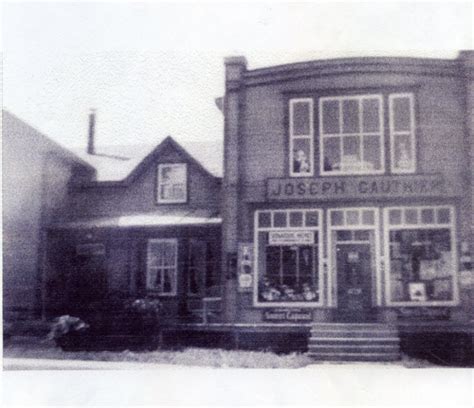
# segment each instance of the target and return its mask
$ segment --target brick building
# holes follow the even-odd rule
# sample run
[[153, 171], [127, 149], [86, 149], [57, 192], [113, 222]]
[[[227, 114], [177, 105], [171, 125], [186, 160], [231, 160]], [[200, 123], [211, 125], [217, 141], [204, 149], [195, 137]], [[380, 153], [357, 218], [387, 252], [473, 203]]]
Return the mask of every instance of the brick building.
[[[472, 155], [474, 88], [474, 54], [462, 51], [455, 60], [404, 58], [358, 58], [312, 61], [252, 70], [247, 69], [245, 57], [233, 57], [225, 59], [226, 85], [223, 113], [225, 121], [224, 169], [222, 204], [223, 251], [227, 269], [231, 276], [237, 258], [236, 274], [226, 281], [224, 300], [225, 321], [243, 324], [273, 325], [296, 331], [318, 322], [321, 328], [353, 329], [345, 323], [380, 323], [366, 330], [398, 327], [401, 332], [463, 331], [472, 319], [473, 279], [470, 258], [472, 250]], [[314, 344], [315, 356], [325, 347], [330, 350], [331, 344]]]

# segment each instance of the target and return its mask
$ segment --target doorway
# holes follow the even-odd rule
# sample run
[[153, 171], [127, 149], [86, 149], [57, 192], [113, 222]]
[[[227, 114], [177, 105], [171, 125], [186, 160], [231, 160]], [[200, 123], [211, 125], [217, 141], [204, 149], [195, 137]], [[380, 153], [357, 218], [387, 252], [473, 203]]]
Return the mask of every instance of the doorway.
[[338, 318], [342, 320], [365, 320], [370, 311], [372, 304], [371, 293], [372, 295], [372, 269], [371, 250], [370, 243], [349, 242], [345, 243], [338, 242], [336, 245], [336, 262], [337, 278]]
[[329, 284], [331, 297], [329, 303], [334, 309], [333, 318], [338, 321], [357, 322], [371, 321], [376, 318], [376, 306], [380, 304], [380, 288], [378, 264], [379, 255], [378, 248], [378, 208], [342, 208], [329, 210], [329, 265], [330, 269]]
[[78, 245], [75, 256], [73, 258], [73, 264], [72, 275], [69, 281], [69, 307], [73, 313], [79, 317], [87, 317], [96, 307], [99, 302], [102, 302], [107, 294], [107, 278], [105, 260], [105, 248], [100, 244], [87, 244], [85, 245]]

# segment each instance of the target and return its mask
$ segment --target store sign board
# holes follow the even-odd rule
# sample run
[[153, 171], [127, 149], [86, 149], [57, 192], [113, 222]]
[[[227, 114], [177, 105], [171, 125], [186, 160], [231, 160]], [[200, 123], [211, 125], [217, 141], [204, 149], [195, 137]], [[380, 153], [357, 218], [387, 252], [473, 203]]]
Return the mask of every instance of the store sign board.
[[280, 231], [269, 231], [269, 245], [310, 245], [314, 244], [314, 232], [310, 231], [289, 231], [284, 230]]
[[313, 318], [311, 310], [295, 309], [272, 309], [263, 311], [263, 319], [266, 321], [280, 321], [293, 322], [300, 321], [298, 322], [305, 321], [312, 321]]
[[271, 178], [267, 180], [266, 198], [270, 201], [301, 200], [328, 200], [354, 198], [364, 198], [423, 197], [450, 196], [460, 195], [456, 183], [448, 183], [441, 174], [428, 174], [425, 175], [366, 176], [303, 178]]

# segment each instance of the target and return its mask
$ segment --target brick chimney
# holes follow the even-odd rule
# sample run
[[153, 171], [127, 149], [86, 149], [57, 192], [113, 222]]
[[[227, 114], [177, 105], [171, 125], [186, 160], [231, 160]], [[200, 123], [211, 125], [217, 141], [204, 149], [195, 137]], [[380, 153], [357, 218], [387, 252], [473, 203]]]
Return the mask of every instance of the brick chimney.
[[88, 138], [87, 153], [91, 155], [95, 155], [95, 129], [96, 113], [95, 109], [91, 109], [89, 115], [89, 125]]

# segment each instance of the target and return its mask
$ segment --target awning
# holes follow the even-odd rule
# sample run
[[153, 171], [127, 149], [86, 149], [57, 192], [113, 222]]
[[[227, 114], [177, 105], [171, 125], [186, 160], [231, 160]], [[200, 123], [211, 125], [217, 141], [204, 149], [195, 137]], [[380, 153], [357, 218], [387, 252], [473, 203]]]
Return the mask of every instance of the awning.
[[123, 228], [146, 227], [173, 227], [196, 226], [205, 226], [220, 225], [222, 221], [220, 217], [206, 216], [192, 213], [192, 214], [163, 215], [149, 214], [137, 214], [109, 217], [94, 218], [60, 223], [50, 225], [49, 229], [81, 229], [104, 228]]

